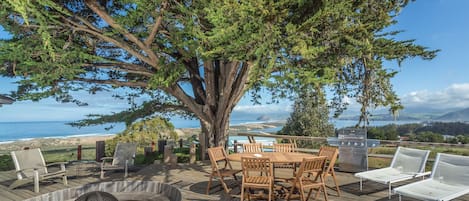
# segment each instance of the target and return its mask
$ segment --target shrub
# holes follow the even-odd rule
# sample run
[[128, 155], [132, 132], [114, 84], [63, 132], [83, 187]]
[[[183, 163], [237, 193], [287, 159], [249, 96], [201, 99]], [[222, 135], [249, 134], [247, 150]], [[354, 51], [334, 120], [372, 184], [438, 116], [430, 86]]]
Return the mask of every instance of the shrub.
[[105, 152], [107, 156], [112, 156], [116, 146], [118, 142], [134, 142], [138, 143], [137, 152], [139, 153], [143, 153], [143, 148], [150, 145], [152, 141], [155, 142], [161, 138], [177, 139], [177, 134], [174, 129], [174, 126], [167, 120], [163, 118], [159, 117], [154, 117], [156, 118], [147, 119], [134, 123], [126, 128], [124, 131], [112, 139], [106, 141], [106, 145]]

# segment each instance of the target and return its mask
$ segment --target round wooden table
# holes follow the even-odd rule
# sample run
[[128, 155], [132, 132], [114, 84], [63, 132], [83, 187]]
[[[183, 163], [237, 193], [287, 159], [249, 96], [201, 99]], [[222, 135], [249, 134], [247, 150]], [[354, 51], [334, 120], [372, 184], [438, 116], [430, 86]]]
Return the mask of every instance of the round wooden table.
[[241, 161], [242, 156], [243, 157], [264, 157], [269, 158], [272, 163], [300, 163], [304, 160], [302, 159], [305, 158], [318, 157], [315, 155], [306, 153], [290, 152], [261, 152], [259, 153], [236, 153], [228, 155], [228, 159], [231, 161]]

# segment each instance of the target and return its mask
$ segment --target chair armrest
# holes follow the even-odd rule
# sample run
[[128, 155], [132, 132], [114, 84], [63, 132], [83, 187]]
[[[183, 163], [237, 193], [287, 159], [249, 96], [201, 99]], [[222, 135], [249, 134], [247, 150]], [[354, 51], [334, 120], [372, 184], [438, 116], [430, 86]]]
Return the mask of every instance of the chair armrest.
[[111, 160], [114, 158], [112, 157], [103, 157], [99, 160], [103, 161], [106, 160]]
[[55, 163], [46, 164], [46, 167], [58, 165], [65, 165], [69, 163], [67, 162], [53, 162]]
[[16, 170], [15, 173], [22, 172], [26, 170], [36, 170], [39, 168], [22, 168], [24, 169]]
[[113, 157], [102, 157], [101, 160], [101, 167], [103, 167], [106, 163], [107, 162], [114, 160], [113, 159]]
[[431, 171], [426, 171], [428, 172], [418, 173], [417, 173], [415, 177], [423, 177], [431, 174]]

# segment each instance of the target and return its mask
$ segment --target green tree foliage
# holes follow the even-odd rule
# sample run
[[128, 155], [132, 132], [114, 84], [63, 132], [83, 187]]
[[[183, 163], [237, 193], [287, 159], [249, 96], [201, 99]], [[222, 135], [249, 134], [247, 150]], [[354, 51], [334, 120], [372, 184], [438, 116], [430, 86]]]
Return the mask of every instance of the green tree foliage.
[[105, 141], [106, 147], [106, 155], [112, 156], [116, 146], [118, 142], [136, 142], [138, 145], [138, 152], [143, 153], [143, 147], [150, 146], [152, 142], [156, 143], [158, 139], [172, 139], [177, 140], [177, 135], [172, 124], [163, 118], [156, 117], [156, 118], [147, 119], [136, 122], [129, 126], [121, 133], [120, 133], [113, 138]]
[[398, 135], [406, 135], [415, 134], [418, 128], [422, 127], [424, 125], [417, 123], [410, 123], [412, 124], [408, 124], [398, 125], [397, 128]]
[[[450, 138], [445, 141], [451, 143], [460, 143], [465, 144], [469, 143], [469, 132], [464, 131], [469, 129], [469, 124], [467, 124], [456, 122], [433, 122], [424, 124], [420, 123], [416, 123], [399, 125], [393, 124], [383, 126], [375, 127], [368, 127], [368, 138], [373, 138], [383, 140], [397, 140], [399, 136], [408, 136], [410, 141], [435, 142], [445, 142], [443, 135], [449, 135], [454, 136], [454, 138]], [[443, 131], [445, 133], [440, 133]]]
[[369, 127], [367, 130], [367, 137], [371, 139], [388, 140], [398, 140], [398, 126], [394, 124], [389, 124], [391, 125], [388, 125], [380, 127]]
[[306, 1], [302, 0], [260, 1], [256, 0], [240, 1], [179, 0], [175, 1], [159, 0], [114, 1], [73, 0], [67, 1], [55, 0], [21, 1], [0, 1], [0, 25], [14, 37], [0, 42], [0, 75], [22, 78], [14, 98], [36, 100], [47, 97], [54, 97], [59, 101], [87, 105], [83, 101], [75, 99], [70, 92], [86, 89], [92, 94], [105, 90], [116, 92], [115, 97], [128, 99], [132, 106], [129, 110], [109, 115], [93, 115], [90, 120], [80, 121], [80, 126], [108, 122], [125, 122], [129, 125], [138, 119], [160, 113], [174, 113], [196, 117], [200, 120], [203, 135], [200, 140], [202, 148], [224, 145], [227, 139], [230, 115], [233, 109], [247, 91], [251, 93], [254, 102], [259, 102], [260, 91], [271, 92], [274, 102], [280, 98], [291, 97], [300, 89], [328, 86], [337, 115], [346, 108], [345, 97], [356, 98], [362, 105], [362, 120], [366, 120], [368, 107], [387, 106], [394, 112], [402, 107], [389, 81], [398, 71], [398, 67], [384, 67], [382, 61], [395, 61], [399, 64], [407, 58], [418, 57], [431, 60], [437, 52], [415, 44], [413, 40], [396, 40], [395, 36], [401, 31], [389, 31], [401, 9], [407, 5], [408, 0], [343, 0]]
[[469, 142], [469, 135], [463, 136], [465, 135], [458, 135], [457, 137], [456, 135], [457, 142], [459, 142], [463, 144], [468, 144]]
[[421, 127], [417, 129], [416, 128], [416, 132], [420, 132], [429, 131], [437, 133], [444, 135], [454, 135], [452, 136], [461, 135], [469, 135], [469, 124], [460, 122], [430, 122], [432, 123], [428, 123]]
[[425, 131], [417, 133], [416, 137], [416, 141], [425, 142], [436, 142], [440, 143], [444, 142], [444, 138], [441, 134], [435, 133], [428, 131]]
[[317, 93], [302, 93], [295, 102], [293, 110], [285, 125], [278, 133], [283, 134], [297, 136], [306, 136], [321, 137], [334, 136], [334, 127], [329, 121], [329, 110], [324, 100], [319, 99]]
[[12, 159], [10, 155], [0, 155], [0, 171], [9, 171], [15, 169], [15, 167]]

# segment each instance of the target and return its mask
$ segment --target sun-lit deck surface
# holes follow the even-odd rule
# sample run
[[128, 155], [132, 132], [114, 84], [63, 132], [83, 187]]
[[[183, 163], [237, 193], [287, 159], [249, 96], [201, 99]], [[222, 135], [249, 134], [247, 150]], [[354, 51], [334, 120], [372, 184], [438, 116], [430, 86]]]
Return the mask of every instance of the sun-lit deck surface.
[[[225, 194], [218, 182], [215, 181], [210, 195], [205, 195], [210, 169], [209, 163], [185, 164], [180, 164], [173, 169], [161, 164], [150, 165], [143, 167], [136, 171], [130, 173], [128, 180], [146, 180], [159, 181], [171, 184], [181, 190], [183, 200], [239, 200], [240, 189], [235, 180], [231, 179], [227, 182], [233, 189], [229, 195]], [[77, 166], [71, 166], [67, 167], [69, 176], [69, 186], [64, 186], [60, 181], [47, 183], [43, 182], [40, 185], [40, 193], [33, 193], [33, 185], [28, 185], [12, 190], [8, 189], [8, 185], [15, 179], [15, 175], [13, 171], [0, 172], [0, 200], [5, 201], [22, 200], [65, 188], [75, 187], [90, 183], [122, 180], [123, 172], [118, 172], [107, 174], [104, 180], [99, 180], [99, 169], [87, 167], [82, 165], [77, 173]], [[358, 179], [354, 177], [352, 173], [337, 172], [342, 195], [338, 197], [335, 191], [328, 189], [329, 200], [380, 200], [384, 201], [388, 200], [387, 195], [387, 186], [373, 182], [364, 182], [363, 193], [359, 189]], [[282, 169], [276, 172], [276, 176], [286, 176], [291, 175], [291, 171]], [[469, 201], [469, 194], [455, 200], [461, 201], [464, 200]], [[329, 186], [333, 186], [333, 182], [330, 178], [326, 181]], [[238, 162], [233, 162], [234, 168], [240, 168]], [[401, 182], [393, 186], [399, 186], [410, 182]], [[391, 200], [398, 200], [398, 196], [394, 195]], [[403, 197], [403, 200], [415, 200], [407, 198]], [[317, 200], [324, 200], [320, 195]]]

